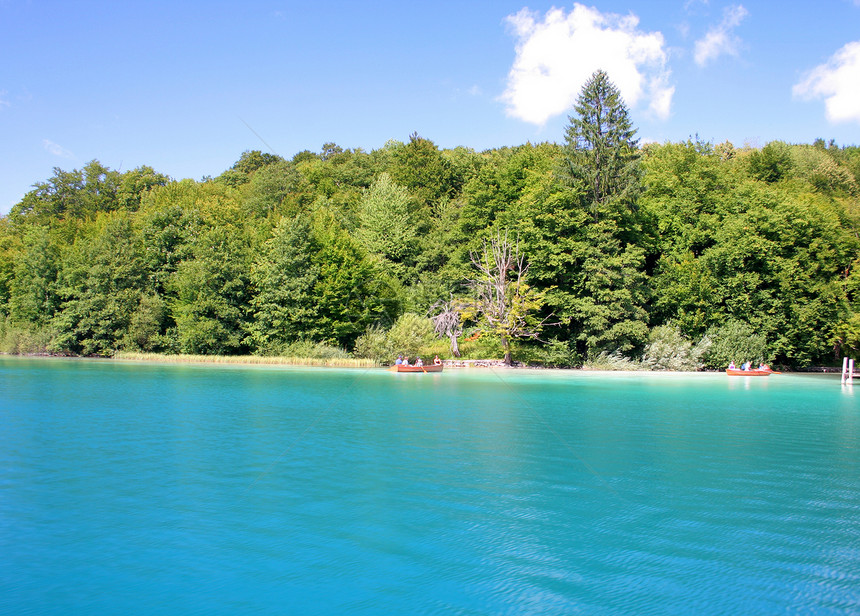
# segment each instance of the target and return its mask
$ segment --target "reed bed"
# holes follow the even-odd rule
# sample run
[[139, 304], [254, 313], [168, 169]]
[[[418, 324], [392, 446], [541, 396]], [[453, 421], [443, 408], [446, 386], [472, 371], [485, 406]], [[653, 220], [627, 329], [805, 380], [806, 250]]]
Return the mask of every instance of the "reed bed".
[[141, 352], [125, 352], [121, 351], [114, 354], [113, 359], [133, 361], [150, 361], [168, 363], [200, 363], [233, 364], [282, 365], [325, 367], [341, 367], [364, 368], [379, 367], [378, 363], [372, 359], [335, 357], [325, 358], [244, 355], [240, 356], [200, 355], [179, 354], [177, 355]]

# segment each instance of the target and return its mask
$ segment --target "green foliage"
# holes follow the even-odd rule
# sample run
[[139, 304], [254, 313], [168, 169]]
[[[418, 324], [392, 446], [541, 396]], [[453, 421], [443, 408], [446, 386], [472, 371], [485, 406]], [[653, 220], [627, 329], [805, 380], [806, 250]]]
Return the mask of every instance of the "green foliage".
[[305, 340], [297, 340], [272, 349], [267, 355], [282, 357], [301, 358], [319, 360], [330, 360], [347, 359], [351, 356], [344, 349], [322, 343]]
[[54, 338], [56, 333], [50, 325], [38, 326], [26, 323], [14, 322], [11, 318], [0, 315], [0, 353], [25, 355], [32, 354], [48, 354], [54, 347]]
[[[718, 331], [724, 340], [746, 340], [742, 352], [794, 367], [833, 362], [839, 354], [857, 353], [860, 306], [860, 149], [819, 141], [809, 146], [772, 142], [759, 150], [691, 140], [639, 148], [628, 112], [606, 74], [597, 72], [583, 90], [572, 113], [563, 144], [528, 144], [479, 152], [465, 148], [443, 149], [416, 134], [368, 153], [327, 142], [319, 153], [301, 152], [288, 161], [259, 151], [247, 152], [216, 180], [175, 182], [145, 166], [122, 174], [93, 161], [72, 172], [57, 169], [0, 219], [0, 305], [5, 349], [105, 355], [117, 349], [205, 353], [318, 353], [295, 345], [351, 350], [353, 344], [382, 359], [399, 349], [385, 348], [393, 324], [405, 313], [424, 314], [441, 298], [462, 296], [473, 273], [472, 255], [507, 228], [531, 262], [512, 320], [483, 321], [480, 338], [461, 342], [465, 357], [487, 358], [512, 350], [524, 360], [543, 365], [578, 365], [584, 356], [601, 365], [672, 367], [696, 350], [691, 342]], [[544, 327], [540, 340], [514, 342], [509, 326], [522, 317]], [[451, 340], [436, 339], [422, 347], [421, 354], [447, 353]], [[731, 358], [714, 337], [711, 365], [722, 367]], [[737, 322], [746, 323], [753, 335], [722, 330]]]
[[354, 353], [356, 357], [372, 359], [377, 362], [391, 363], [392, 359], [392, 351], [388, 339], [387, 332], [380, 325], [373, 325], [368, 327], [366, 331], [356, 339], [354, 347]]
[[571, 235], [577, 240], [571, 247], [567, 279], [557, 286], [563, 290], [556, 295], [559, 316], [569, 323], [571, 337], [577, 341], [580, 352], [592, 358], [616, 350], [627, 352], [641, 347], [648, 333], [648, 316], [645, 306], [648, 299], [645, 271], [645, 252], [641, 245], [641, 224], [637, 201], [642, 189], [640, 155], [629, 115], [618, 90], [603, 71], [597, 71], [584, 86], [577, 101], [566, 132], [565, 158], [560, 170], [561, 178], [572, 186], [581, 212], [588, 212], [590, 219]]
[[21, 240], [19, 236], [12, 231], [8, 218], [0, 218], [0, 314], [8, 311], [8, 304], [10, 297], [11, 287], [14, 283], [15, 275], [15, 265], [21, 246]]
[[9, 314], [13, 321], [44, 325], [53, 317], [59, 306], [58, 273], [59, 249], [52, 240], [49, 228], [38, 225], [27, 228], [23, 235], [23, 248], [16, 258], [9, 293]]
[[370, 324], [393, 317], [395, 307], [394, 294], [385, 276], [380, 273], [365, 251], [334, 219], [330, 212], [319, 211], [314, 220], [313, 232], [320, 249], [312, 256], [311, 263], [319, 269], [319, 276], [314, 285], [313, 293], [316, 303], [317, 316], [314, 329], [311, 333], [312, 339], [351, 348], [357, 338]]
[[411, 313], [405, 313], [398, 318], [388, 332], [388, 341], [392, 351], [401, 352], [412, 358], [433, 341], [435, 333], [430, 319]]
[[811, 146], [793, 146], [790, 151], [793, 167], [796, 174], [814, 186], [817, 191], [831, 193], [855, 195], [858, 191], [858, 183], [850, 169], [839, 164], [833, 153], [822, 148]]
[[837, 351], [837, 355], [848, 356], [856, 359], [860, 359], [860, 312], [850, 314], [835, 327], [835, 346]]
[[434, 333], [432, 320], [412, 313], [404, 313], [395, 322], [389, 330], [385, 330], [378, 326], [371, 326], [357, 340], [355, 346], [355, 356], [360, 357], [367, 357], [382, 363], [393, 363], [394, 358], [400, 355], [412, 358], [425, 353], [434, 340]]
[[707, 337], [703, 338], [698, 344], [694, 345], [677, 327], [669, 325], [656, 326], [651, 332], [641, 360], [641, 366], [648, 370], [671, 371], [696, 371], [703, 367], [702, 359], [711, 347], [712, 341]]
[[731, 320], [722, 325], [711, 328], [706, 335], [711, 340], [711, 344], [703, 358], [705, 366], [712, 369], [725, 369], [732, 361], [739, 365], [746, 361], [750, 361], [754, 365], [764, 362], [770, 362], [771, 358], [765, 336], [756, 332], [750, 324], [739, 320]]
[[126, 350], [151, 352], [158, 350], [167, 344], [163, 335], [164, 324], [166, 319], [167, 307], [165, 302], [161, 296], [149, 293], [141, 293], [137, 307], [130, 317], [127, 330], [120, 342], [119, 347]]
[[57, 219], [80, 218], [90, 218], [101, 212], [108, 212], [120, 209], [132, 211], [136, 210], [145, 194], [154, 187], [164, 185], [168, 182], [167, 176], [155, 173], [150, 167], [141, 167], [123, 174], [113, 171], [93, 160], [80, 170], [66, 171], [54, 167], [54, 174], [48, 181], [36, 183], [31, 191], [10, 211], [10, 217], [19, 220], [35, 221], [45, 224]]
[[256, 172], [273, 164], [286, 162], [282, 157], [268, 153], [264, 153], [259, 150], [244, 151], [238, 161], [229, 169], [217, 177], [215, 181], [225, 184], [232, 187], [238, 187], [251, 182]]
[[783, 142], [775, 141], [769, 143], [760, 150], [755, 150], [751, 152], [748, 159], [750, 172], [755, 179], [770, 183], [778, 181], [788, 176], [792, 169], [792, 159], [789, 146]]
[[393, 152], [393, 164], [391, 171], [394, 181], [410, 190], [417, 198], [418, 205], [435, 203], [445, 196], [451, 196], [459, 186], [448, 159], [442, 156], [435, 143], [414, 133], [410, 137], [409, 142], [396, 147]]
[[625, 353], [640, 349], [648, 334], [648, 314], [644, 308], [648, 295], [644, 270], [644, 251], [636, 246], [624, 246], [602, 225], [593, 225], [589, 228], [588, 241], [582, 256], [581, 277], [579, 283], [574, 289], [578, 291], [566, 313], [574, 321], [573, 332], [589, 358], [599, 353], [618, 351]]
[[230, 169], [248, 175], [250, 175], [270, 165], [285, 162], [283, 158], [277, 155], [269, 153], [265, 153], [260, 150], [244, 151], [238, 160]]
[[292, 163], [282, 160], [278, 160], [265, 165], [254, 173], [248, 185], [245, 201], [245, 209], [253, 217], [263, 217], [273, 212], [289, 213], [295, 215], [298, 208], [296, 196], [299, 190], [301, 179], [301, 175]]
[[306, 216], [301, 216], [294, 219], [282, 218], [272, 236], [265, 244], [261, 254], [251, 268], [250, 278], [255, 290], [249, 304], [255, 318], [248, 324], [249, 344], [259, 352], [269, 354], [301, 338], [312, 338], [318, 334], [315, 325], [318, 314], [314, 292], [320, 276], [320, 265], [313, 262], [313, 256], [321, 249], [312, 235], [310, 219]]
[[64, 257], [59, 274], [61, 307], [51, 321], [57, 332], [54, 350], [83, 355], [109, 355], [121, 345], [121, 341], [126, 335], [133, 316], [138, 311], [146, 285], [146, 275], [142, 246], [134, 232], [130, 218], [125, 215], [112, 215], [97, 219], [86, 234], [82, 234]]
[[570, 122], [566, 130], [566, 155], [564, 171], [569, 180], [578, 183], [583, 189], [584, 203], [591, 212], [595, 222], [606, 216], [616, 218], [635, 204], [640, 188], [640, 175], [639, 156], [635, 134], [628, 112], [619, 91], [605, 72], [599, 70], [593, 74], [583, 87], [574, 107], [575, 115], [569, 118]]
[[521, 363], [530, 366], [537, 366], [549, 368], [570, 368], [579, 366], [583, 363], [581, 358], [570, 345], [568, 341], [550, 340], [545, 343], [539, 344], [528, 342], [515, 344], [513, 352]]
[[416, 229], [411, 220], [410, 214], [411, 198], [407, 190], [393, 182], [387, 173], [382, 173], [363, 195], [359, 207], [359, 227], [356, 235], [370, 253], [378, 256], [391, 264], [401, 264], [415, 254]]
[[583, 369], [594, 371], [635, 371], [643, 369], [641, 363], [625, 355], [618, 350], [611, 352], [603, 351], [593, 357], [589, 358], [583, 365]]
[[231, 227], [216, 227], [205, 231], [195, 238], [192, 247], [192, 257], [180, 263], [168, 283], [168, 289], [174, 296], [170, 303], [170, 314], [176, 325], [175, 334], [179, 352], [191, 354], [235, 354], [246, 350], [243, 343], [246, 326], [246, 308], [249, 298], [249, 246], [241, 230]]
[[684, 143], [659, 145], [651, 144], [646, 147], [643, 159], [644, 179], [644, 192], [639, 204], [664, 255], [676, 261], [689, 254], [697, 257], [706, 249], [714, 244], [713, 234], [720, 223], [720, 214], [733, 206], [727, 196], [732, 180], [730, 176], [732, 165], [722, 161], [719, 154], [707, 144], [688, 140]]

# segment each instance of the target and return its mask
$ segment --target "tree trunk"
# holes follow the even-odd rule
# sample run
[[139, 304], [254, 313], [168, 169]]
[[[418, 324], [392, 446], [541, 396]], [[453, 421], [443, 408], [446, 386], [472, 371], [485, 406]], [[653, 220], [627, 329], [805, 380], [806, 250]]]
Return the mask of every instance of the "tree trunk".
[[449, 334], [451, 342], [451, 349], [454, 356], [459, 358], [461, 355], [459, 349], [458, 343], [458, 339], [457, 335], [453, 334]]
[[510, 342], [507, 336], [501, 336], [501, 340], [504, 351], [504, 363], [507, 367], [512, 365], [512, 360], [510, 346]]

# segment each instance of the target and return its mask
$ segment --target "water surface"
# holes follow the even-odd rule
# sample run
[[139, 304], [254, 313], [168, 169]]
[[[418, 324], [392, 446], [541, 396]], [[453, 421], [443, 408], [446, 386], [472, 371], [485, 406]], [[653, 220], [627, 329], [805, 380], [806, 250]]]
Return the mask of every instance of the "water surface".
[[860, 614], [860, 395], [831, 376], [727, 377], [721, 374], [660, 375], [470, 370], [418, 375], [378, 371], [239, 366], [134, 364], [100, 361], [0, 358], [0, 613], [19, 614], [779, 614]]

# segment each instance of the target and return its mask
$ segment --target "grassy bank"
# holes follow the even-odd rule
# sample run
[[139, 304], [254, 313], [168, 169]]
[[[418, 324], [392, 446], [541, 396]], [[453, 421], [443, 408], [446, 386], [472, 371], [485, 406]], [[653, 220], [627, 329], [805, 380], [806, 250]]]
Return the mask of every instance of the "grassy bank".
[[324, 358], [246, 355], [246, 356], [189, 355], [179, 355], [137, 352], [127, 352], [119, 351], [112, 357], [117, 360], [140, 361], [152, 361], [168, 363], [202, 363], [235, 364], [282, 365], [364, 368], [377, 367], [378, 363], [370, 359], [349, 358], [337, 357]]

